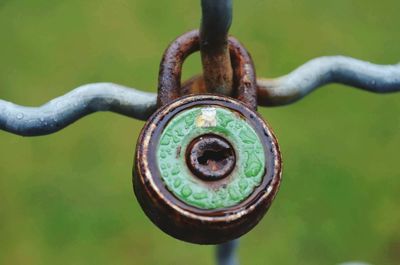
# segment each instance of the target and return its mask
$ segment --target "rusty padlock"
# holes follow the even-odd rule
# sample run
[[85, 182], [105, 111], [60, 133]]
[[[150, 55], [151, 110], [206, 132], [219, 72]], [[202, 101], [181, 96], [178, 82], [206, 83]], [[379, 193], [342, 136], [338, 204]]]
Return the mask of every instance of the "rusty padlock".
[[158, 99], [159, 109], [149, 118], [138, 139], [135, 157], [133, 183], [136, 196], [143, 210], [153, 223], [169, 235], [184, 241], [201, 244], [218, 244], [237, 238], [251, 230], [262, 218], [270, 206], [278, 190], [281, 179], [281, 159], [277, 141], [270, 127], [256, 112], [256, 79], [252, 60], [246, 50], [233, 38], [228, 39], [233, 69], [236, 98], [206, 94], [182, 96], [180, 82], [182, 65], [186, 57], [199, 49], [199, 35], [196, 30], [180, 36], [166, 51], [160, 66]]

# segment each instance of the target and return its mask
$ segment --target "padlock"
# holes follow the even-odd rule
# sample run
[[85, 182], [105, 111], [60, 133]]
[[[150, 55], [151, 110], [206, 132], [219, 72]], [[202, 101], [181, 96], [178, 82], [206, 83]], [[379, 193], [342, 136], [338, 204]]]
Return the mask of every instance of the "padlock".
[[133, 180], [135, 194], [143, 210], [153, 223], [166, 233], [178, 239], [197, 244], [217, 244], [238, 238], [252, 229], [262, 218], [270, 206], [278, 190], [281, 180], [281, 157], [277, 141], [270, 127], [256, 112], [256, 79], [252, 60], [246, 50], [233, 38], [228, 39], [233, 68], [236, 98], [206, 94], [194, 94], [182, 97], [180, 80], [182, 65], [186, 57], [199, 49], [199, 35], [196, 30], [180, 36], [166, 51], [160, 66], [158, 100], [159, 108], [149, 119], [142, 130], [137, 143], [135, 158]]

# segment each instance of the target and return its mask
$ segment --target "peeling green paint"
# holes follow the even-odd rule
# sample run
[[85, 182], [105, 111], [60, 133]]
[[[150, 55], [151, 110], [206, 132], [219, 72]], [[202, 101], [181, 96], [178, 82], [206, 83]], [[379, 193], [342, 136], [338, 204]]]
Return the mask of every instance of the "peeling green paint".
[[[203, 209], [216, 209], [230, 207], [238, 204], [250, 196], [256, 187], [261, 183], [265, 168], [265, 153], [260, 138], [250, 124], [238, 113], [229, 109], [218, 106], [205, 106], [203, 107], [195, 107], [178, 113], [167, 125], [159, 140], [157, 151], [157, 163], [162, 179], [169, 191], [182, 201], [190, 205]], [[212, 188], [206, 185], [201, 180], [194, 176], [186, 164], [185, 155], [186, 149], [192, 140], [204, 134], [211, 133], [224, 137], [234, 148], [236, 156], [236, 164], [235, 169], [231, 174], [229, 183], [218, 188]]]

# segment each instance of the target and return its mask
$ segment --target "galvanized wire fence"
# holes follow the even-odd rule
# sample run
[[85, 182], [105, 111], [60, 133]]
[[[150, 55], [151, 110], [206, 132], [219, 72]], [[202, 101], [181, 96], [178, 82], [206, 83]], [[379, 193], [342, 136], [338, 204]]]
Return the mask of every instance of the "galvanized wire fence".
[[[145, 120], [156, 110], [157, 95], [153, 93], [143, 92], [139, 90], [111, 83], [94, 83], [81, 86], [62, 96], [54, 99], [39, 107], [26, 107], [2, 100], [0, 100], [0, 130], [23, 136], [39, 136], [54, 133], [66, 127], [84, 116], [100, 111], [110, 111], [136, 119]], [[394, 65], [378, 65], [346, 57], [337, 56], [333, 57], [324, 57], [315, 59], [303, 65], [287, 75], [273, 79], [258, 79], [258, 101], [260, 106], [276, 106], [290, 104], [300, 99], [321, 86], [331, 83], [341, 83], [375, 93], [387, 93], [400, 91], [400, 64]], [[238, 241], [233, 241], [217, 246], [216, 256], [219, 265], [237, 265], [236, 252]]]
[[[0, 129], [7, 132], [23, 136], [37, 136], [55, 133], [85, 116], [100, 111], [108, 111], [145, 121], [157, 108], [157, 94], [145, 92], [133, 88], [111, 83], [93, 83], [81, 86], [64, 95], [54, 99], [39, 107], [30, 107], [18, 105], [8, 101], [0, 100]], [[331, 83], [339, 83], [375, 93], [391, 93], [400, 91], [400, 64], [390, 65], [380, 65], [342, 56], [319, 57], [312, 60], [283, 76], [275, 78], [258, 78], [257, 83], [257, 98], [259, 106], [280, 106], [294, 103], [318, 88]], [[203, 17], [200, 32], [201, 40], [200, 47], [202, 56], [204, 79], [208, 92], [217, 94], [232, 95], [232, 72], [228, 46], [228, 33], [232, 19], [232, 1], [226, 0], [202, 0]], [[238, 239], [218, 246], [217, 245], [216, 258], [219, 265], [238, 265], [236, 250], [238, 246]], [[346, 265], [356, 265], [362, 263], [346, 263]]]
[[[157, 109], [157, 94], [145, 92], [113, 83], [94, 83], [81, 86], [64, 95], [54, 99], [39, 107], [26, 107], [2, 100], [0, 100], [0, 129], [12, 133], [23, 136], [36, 136], [49, 134], [59, 131], [79, 119], [89, 114], [101, 111], [110, 111], [136, 119], [145, 120]], [[333, 56], [313, 59], [290, 73], [281, 77], [269, 79], [263, 78], [258, 79], [258, 100], [259, 106], [278, 106], [294, 103], [318, 88], [331, 83], [340, 83], [371, 92], [384, 94], [400, 91], [400, 64], [392, 65], [378, 65], [343, 56]]]

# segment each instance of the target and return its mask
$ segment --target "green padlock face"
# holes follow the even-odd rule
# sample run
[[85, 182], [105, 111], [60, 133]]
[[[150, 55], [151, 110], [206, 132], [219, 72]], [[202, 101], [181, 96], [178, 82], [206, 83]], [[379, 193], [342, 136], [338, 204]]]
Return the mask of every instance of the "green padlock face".
[[265, 170], [265, 154], [263, 148], [262, 141], [250, 123], [238, 112], [228, 108], [216, 105], [205, 105], [188, 109], [180, 112], [172, 118], [164, 129], [157, 144], [157, 166], [161, 177], [168, 190], [183, 202], [201, 209], [213, 210], [231, 207], [239, 204], [251, 195], [256, 187], [260, 185]]
[[138, 142], [136, 155], [134, 183], [135, 192], [143, 209], [153, 222], [168, 234], [183, 240], [196, 243], [215, 244], [236, 238], [248, 231], [258, 223], [269, 207], [278, 189], [281, 173], [281, 162], [277, 142], [271, 130], [259, 116], [239, 101], [224, 97], [208, 95], [198, 95], [181, 98], [158, 110], [145, 125]]

